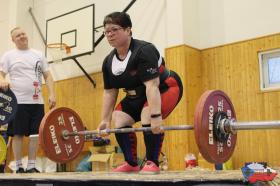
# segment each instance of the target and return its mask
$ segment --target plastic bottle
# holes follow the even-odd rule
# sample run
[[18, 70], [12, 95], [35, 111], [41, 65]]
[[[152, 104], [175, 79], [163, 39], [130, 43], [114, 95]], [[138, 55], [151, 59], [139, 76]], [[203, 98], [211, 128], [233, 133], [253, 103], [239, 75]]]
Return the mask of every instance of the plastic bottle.
[[188, 153], [187, 155], [186, 153], [185, 160], [185, 168], [187, 169], [192, 168], [197, 166], [197, 160], [194, 154], [190, 153]]
[[166, 156], [164, 155], [163, 154], [162, 161], [161, 170], [165, 170], [164, 171], [168, 170], [168, 161]]

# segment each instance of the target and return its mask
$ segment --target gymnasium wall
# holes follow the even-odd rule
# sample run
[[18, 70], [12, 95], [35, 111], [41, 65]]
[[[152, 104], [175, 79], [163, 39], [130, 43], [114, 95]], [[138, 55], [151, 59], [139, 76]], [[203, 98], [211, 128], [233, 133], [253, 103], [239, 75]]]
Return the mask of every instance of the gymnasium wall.
[[199, 0], [198, 2], [196, 14], [197, 25], [185, 25], [189, 27], [197, 26], [198, 35], [196, 42], [192, 43], [186, 42], [186, 43], [196, 47], [196, 48], [203, 49], [220, 45], [233, 43], [233, 42], [256, 38], [257, 37], [264, 36], [276, 33], [279, 33], [280, 27], [277, 23], [280, 15], [278, 8], [280, 5], [280, 1], [276, 0], [270, 0], [266, 1], [260, 0], [210, 0]]
[[[197, 50], [199, 55], [198, 60], [194, 60], [194, 58], [190, 58], [191, 62], [182, 58], [180, 59], [187, 64], [191, 64], [194, 66], [182, 66], [185, 71], [185, 88], [188, 93], [184, 94], [186, 100], [192, 100], [194, 105], [198, 98], [204, 91], [211, 89], [220, 89], [227, 93], [233, 103], [236, 113], [238, 121], [244, 121], [279, 120], [280, 116], [279, 111], [279, 103], [280, 95], [279, 91], [268, 91], [264, 92], [260, 91], [258, 52], [274, 49], [280, 47], [280, 33], [259, 38], [201, 50]], [[245, 162], [258, 161], [266, 162], [272, 166], [279, 166], [280, 161], [279, 156], [280, 135], [279, 130], [266, 130], [252, 131], [239, 131], [237, 143], [234, 153], [232, 157], [233, 166], [236, 170], [243, 166]], [[166, 58], [171, 65], [171, 61], [178, 59], [177, 56], [182, 56], [186, 55], [195, 56], [189, 52], [189, 46], [181, 46], [166, 49]], [[181, 149], [183, 142], [188, 143], [187, 147], [184, 151], [197, 152], [195, 141], [191, 141], [194, 136], [189, 131], [187, 137], [180, 136], [180, 140], [174, 140], [177, 138], [171, 137], [174, 143], [168, 145], [178, 147], [178, 142]], [[188, 102], [184, 102], [180, 104], [185, 104], [187, 111], [185, 118], [176, 111], [171, 116], [170, 124], [176, 122], [176, 118], [184, 118], [186, 123], [192, 122], [194, 110], [194, 106]], [[178, 151], [174, 152], [170, 151], [169, 155], [173, 158]], [[180, 164], [174, 163], [175, 167], [178, 168]], [[183, 156], [183, 152], [180, 151], [180, 156]], [[181, 53], [185, 48], [185, 54]], [[186, 77], [190, 72], [194, 73]], [[187, 73], [188, 68], [192, 69]], [[170, 65], [174, 68], [177, 66]]]
[[[246, 0], [248, 1], [238, 0], [231, 1], [225, 0], [137, 0], [128, 12], [131, 16], [133, 23], [133, 36], [136, 38], [146, 40], [155, 44], [163, 56], [165, 48], [185, 44], [199, 49], [203, 49], [215, 46], [258, 37], [279, 32], [279, 24], [277, 24], [280, 12], [277, 10], [280, 5], [280, 1], [276, 0]], [[29, 36], [31, 46], [44, 51], [45, 47], [29, 11], [30, 7], [45, 38], [46, 24], [46, 20], [90, 4], [95, 4], [96, 11], [95, 14], [96, 27], [102, 25], [103, 16], [113, 11], [120, 11], [124, 9], [130, 1], [124, 0], [85, 0], [81, 1], [73, 0], [10, 0], [11, 1], [0, 0], [0, 22], [1, 30], [0, 37], [1, 41], [0, 50], [0, 56], [7, 50], [14, 46], [10, 39], [9, 31], [16, 26], [20, 26], [26, 29]], [[78, 59], [81, 63], [88, 73], [100, 72], [102, 61], [104, 57], [111, 49], [104, 39], [96, 48], [95, 52], [91, 55], [83, 56]], [[56, 80], [62, 80], [84, 75], [83, 73], [71, 59], [60, 65], [51, 65], [52, 72]], [[96, 32], [97, 39], [101, 35], [102, 29]]]
[[[220, 89], [226, 92], [231, 99], [235, 107], [238, 121], [267, 120], [279, 120], [280, 116], [279, 109], [280, 91], [272, 91], [264, 92], [260, 91], [260, 80], [259, 76], [260, 72], [258, 60], [258, 52], [278, 48], [280, 47], [280, 33], [268, 36], [222, 46], [206, 49], [201, 51], [202, 71], [202, 91], [209, 89]], [[242, 131], [238, 132], [238, 139], [236, 149], [233, 157], [234, 167], [238, 168], [245, 164], [243, 162], [256, 161], [264, 161], [273, 166], [279, 166], [280, 164], [279, 148], [280, 144], [280, 130], [262, 130], [260, 131]]]
[[[167, 48], [166, 50], [165, 57], [168, 68], [177, 72], [181, 77], [184, 89], [183, 96], [180, 102], [170, 116], [165, 120], [164, 125], [180, 125], [184, 124], [193, 125], [194, 121], [194, 110], [197, 102], [201, 94], [201, 84], [199, 83], [202, 80], [200, 52], [199, 50], [186, 45], [181, 45], [175, 47]], [[197, 154], [198, 149], [195, 145], [194, 133], [191, 129], [191, 131], [176, 131], [166, 132], [165, 135], [166, 136], [163, 147], [163, 152], [166, 153], [169, 161], [169, 168], [173, 170], [183, 170], [185, 167], [185, 162], [184, 158], [187, 153], [192, 153]]]

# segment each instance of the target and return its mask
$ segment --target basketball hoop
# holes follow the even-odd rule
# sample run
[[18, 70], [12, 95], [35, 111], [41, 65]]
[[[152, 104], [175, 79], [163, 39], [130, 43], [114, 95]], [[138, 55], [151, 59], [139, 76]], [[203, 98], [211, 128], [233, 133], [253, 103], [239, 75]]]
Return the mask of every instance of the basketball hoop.
[[71, 53], [71, 49], [67, 44], [63, 43], [49, 43], [51, 44], [47, 44], [47, 50], [51, 57], [53, 62], [55, 63], [62, 62], [62, 60], [63, 56], [68, 55]]

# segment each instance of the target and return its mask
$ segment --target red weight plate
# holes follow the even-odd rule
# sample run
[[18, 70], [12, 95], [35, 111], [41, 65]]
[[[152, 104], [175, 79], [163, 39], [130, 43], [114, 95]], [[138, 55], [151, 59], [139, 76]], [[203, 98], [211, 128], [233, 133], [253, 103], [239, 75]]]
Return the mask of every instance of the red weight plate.
[[67, 139], [64, 139], [62, 133], [66, 130], [69, 132], [79, 131], [83, 131], [84, 127], [82, 121], [79, 116], [76, 112], [69, 108], [63, 107], [55, 108], [49, 111], [44, 117], [40, 125], [39, 136], [40, 144], [46, 155], [50, 159], [58, 163], [66, 163], [71, 161], [79, 155], [83, 148], [85, 139], [84, 135], [69, 136]]
[[199, 148], [199, 150], [203, 157], [208, 161], [216, 164], [225, 162], [232, 156], [236, 144], [237, 136], [236, 134], [230, 134], [228, 138], [225, 142], [220, 142], [215, 139], [213, 130], [214, 126], [214, 114], [219, 111], [223, 111], [227, 114], [228, 118], [236, 118], [235, 110], [228, 96], [223, 92], [219, 90], [209, 90], [204, 93], [200, 98], [196, 107], [195, 112], [195, 116], [194, 127], [196, 142]]

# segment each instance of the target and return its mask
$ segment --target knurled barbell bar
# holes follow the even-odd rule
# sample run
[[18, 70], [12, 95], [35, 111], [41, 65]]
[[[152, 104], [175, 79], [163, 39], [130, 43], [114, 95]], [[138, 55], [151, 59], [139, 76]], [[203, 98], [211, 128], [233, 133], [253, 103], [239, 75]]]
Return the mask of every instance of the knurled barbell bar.
[[[223, 92], [219, 90], [208, 90], [200, 97], [195, 110], [194, 125], [163, 126], [162, 130], [166, 131], [171, 130], [192, 130], [194, 129], [196, 142], [203, 157], [208, 161], [212, 163], [222, 163], [227, 161], [231, 157], [235, 147], [237, 138], [237, 134], [236, 131], [241, 130], [266, 129], [276, 129], [280, 128], [280, 121], [265, 121], [243, 122], [237, 122], [233, 105], [227, 95]], [[49, 159], [59, 163], [66, 163], [71, 161], [77, 157], [81, 152], [83, 148], [85, 140], [85, 136], [108, 133], [121, 133], [147, 131], [151, 131], [151, 127], [134, 128], [114, 129], [86, 131], [81, 119], [75, 111], [69, 108], [63, 107], [50, 110], [44, 117], [41, 123], [39, 131], [39, 138], [41, 147]]]
[[[83, 135], [98, 135], [114, 133], [120, 133], [139, 132], [144, 132], [151, 131], [151, 127], [142, 127], [140, 128], [128, 128], [110, 129], [106, 129], [98, 131], [96, 130], [88, 131], [78, 131], [70, 132], [66, 130], [62, 132], [62, 136], [64, 139], [68, 139], [70, 136]], [[160, 127], [162, 131], [179, 130], [192, 130], [195, 128], [191, 125], [180, 125], [176, 126], [162, 126]]]

